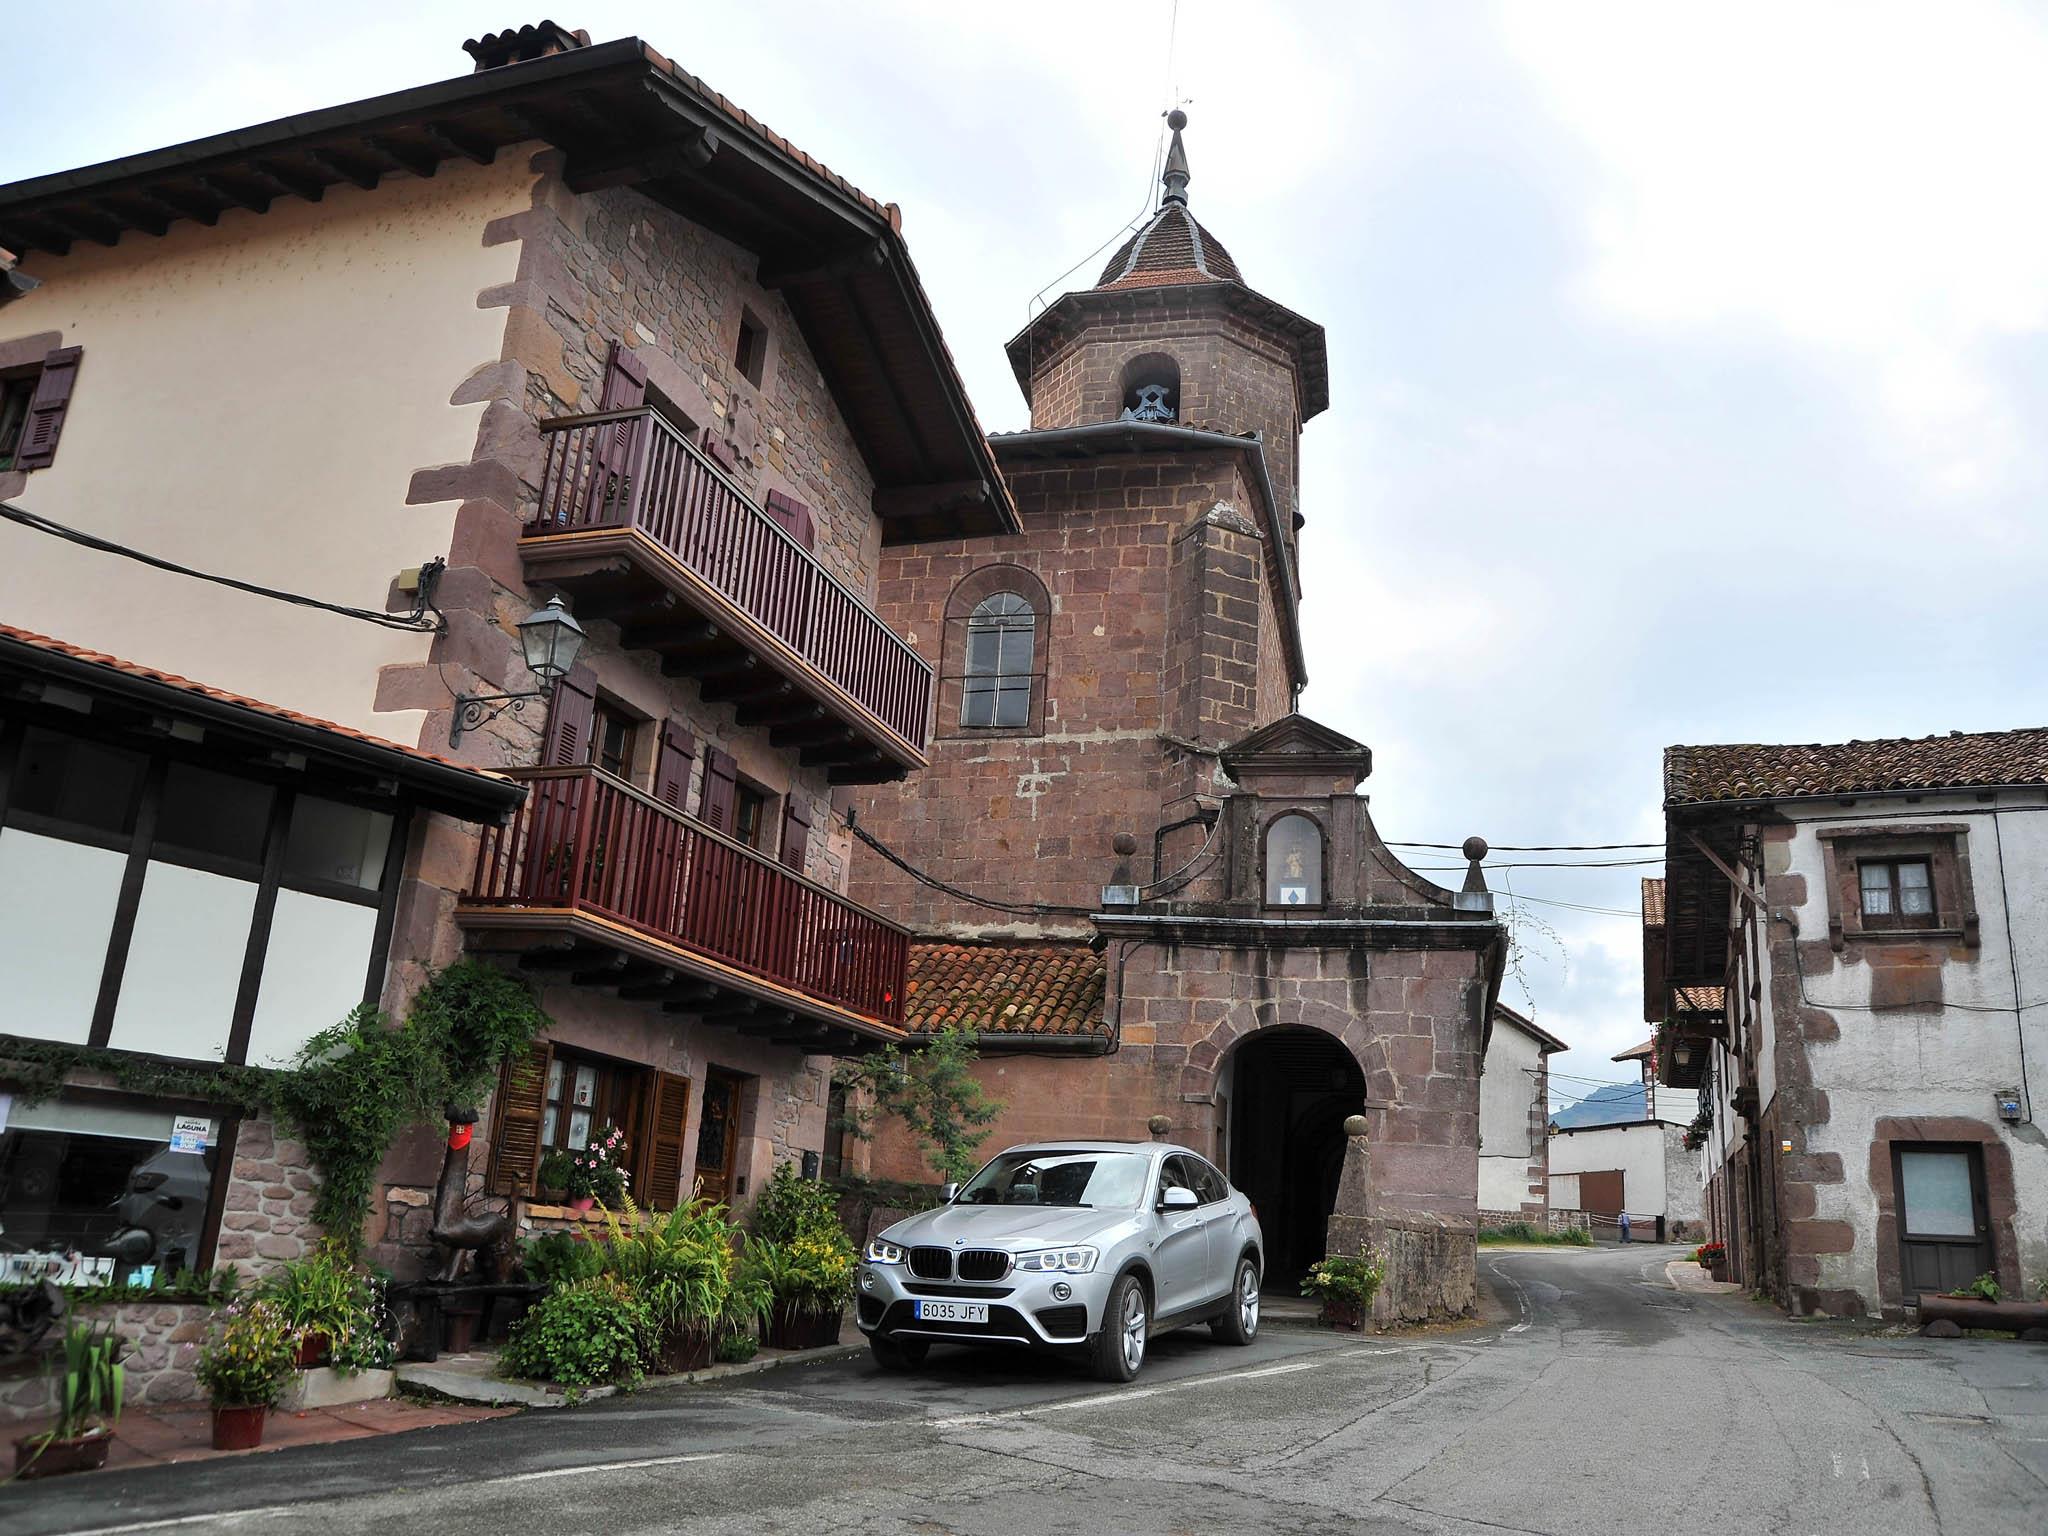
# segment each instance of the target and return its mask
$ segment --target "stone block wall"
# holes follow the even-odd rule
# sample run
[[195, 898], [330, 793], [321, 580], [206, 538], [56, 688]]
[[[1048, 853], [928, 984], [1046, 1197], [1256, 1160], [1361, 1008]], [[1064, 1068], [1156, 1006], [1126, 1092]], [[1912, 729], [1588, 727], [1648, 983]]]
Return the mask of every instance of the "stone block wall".
[[216, 1267], [234, 1264], [247, 1281], [311, 1252], [325, 1234], [311, 1219], [319, 1177], [301, 1143], [280, 1135], [269, 1120], [253, 1119], [241, 1122], [236, 1135], [233, 1165], [226, 1193], [214, 1261]]
[[[129, 1343], [125, 1364], [125, 1401], [130, 1408], [192, 1402], [204, 1397], [194, 1374], [199, 1351], [213, 1328], [220, 1309], [206, 1304], [135, 1302], [81, 1307], [73, 1314], [78, 1321], [110, 1328]], [[0, 1379], [0, 1422], [17, 1423], [55, 1414], [61, 1383], [38, 1358], [34, 1375]]]

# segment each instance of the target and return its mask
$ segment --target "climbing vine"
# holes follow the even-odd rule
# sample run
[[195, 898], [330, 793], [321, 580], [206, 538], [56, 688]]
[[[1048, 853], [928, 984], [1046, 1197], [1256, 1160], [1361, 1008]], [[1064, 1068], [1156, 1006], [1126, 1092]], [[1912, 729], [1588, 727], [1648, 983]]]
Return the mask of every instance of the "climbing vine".
[[214, 1101], [242, 1116], [270, 1116], [303, 1143], [321, 1176], [312, 1217], [351, 1254], [359, 1251], [376, 1173], [398, 1132], [409, 1124], [438, 1117], [447, 1108], [471, 1108], [506, 1060], [525, 1047], [550, 1022], [525, 985], [503, 971], [470, 959], [439, 972], [421, 989], [404, 1021], [395, 1025], [367, 1006], [308, 1040], [289, 1069], [182, 1065], [56, 1042], [0, 1037], [0, 1074], [27, 1103], [50, 1097], [75, 1073], [91, 1073], [135, 1094]]

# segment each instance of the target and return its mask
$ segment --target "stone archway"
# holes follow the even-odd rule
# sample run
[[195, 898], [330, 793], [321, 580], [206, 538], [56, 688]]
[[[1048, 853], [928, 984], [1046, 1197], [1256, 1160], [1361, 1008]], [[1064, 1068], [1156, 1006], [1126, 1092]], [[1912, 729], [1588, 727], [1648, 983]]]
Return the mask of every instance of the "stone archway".
[[1346, 1148], [1345, 1121], [1363, 1111], [1367, 1080], [1354, 1055], [1340, 1040], [1321, 1030], [1295, 1024], [1259, 1031], [1237, 1043], [1226, 1064], [1229, 1086], [1223, 1141], [1230, 1180], [1250, 1197], [1257, 1208], [1266, 1242], [1267, 1289], [1294, 1290], [1308, 1267], [1323, 1256], [1328, 1222], [1337, 1196]]

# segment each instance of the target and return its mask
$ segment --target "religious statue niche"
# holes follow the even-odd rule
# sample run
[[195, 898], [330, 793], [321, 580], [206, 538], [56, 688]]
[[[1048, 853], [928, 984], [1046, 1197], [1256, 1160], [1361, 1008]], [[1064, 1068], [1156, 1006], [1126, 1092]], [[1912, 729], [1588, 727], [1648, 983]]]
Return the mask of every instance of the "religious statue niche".
[[1265, 904], [1277, 906], [1318, 906], [1322, 904], [1322, 831], [1315, 821], [1306, 815], [1291, 813], [1278, 817], [1267, 827], [1265, 845]]

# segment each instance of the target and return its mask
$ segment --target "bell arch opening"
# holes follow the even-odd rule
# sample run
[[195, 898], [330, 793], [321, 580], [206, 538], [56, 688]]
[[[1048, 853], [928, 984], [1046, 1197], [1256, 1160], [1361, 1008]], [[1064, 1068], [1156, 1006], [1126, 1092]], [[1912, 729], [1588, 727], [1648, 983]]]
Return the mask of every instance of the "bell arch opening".
[[1291, 1025], [1247, 1036], [1231, 1053], [1219, 1086], [1225, 1131], [1224, 1162], [1228, 1176], [1256, 1205], [1266, 1243], [1266, 1289], [1295, 1292], [1305, 1271], [1325, 1254], [1327, 1222], [1335, 1204], [1346, 1148], [1344, 1120], [1364, 1111], [1365, 1077], [1355, 1057], [1341, 1042], [1319, 1029]]

